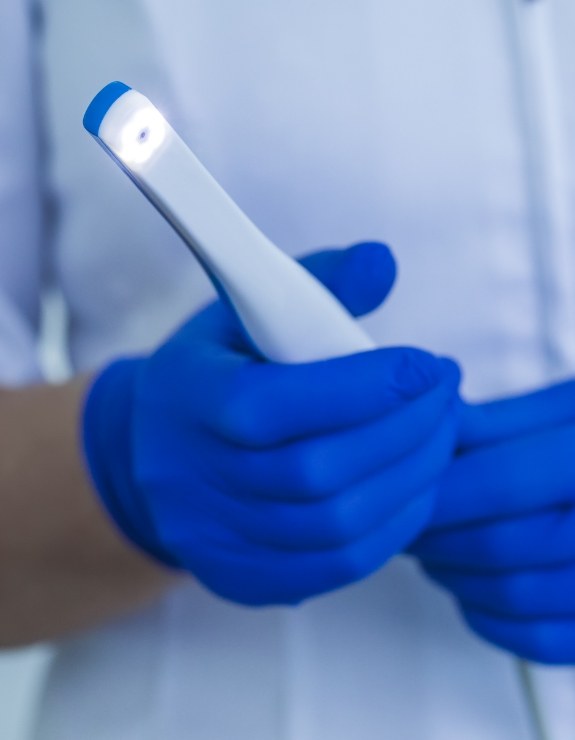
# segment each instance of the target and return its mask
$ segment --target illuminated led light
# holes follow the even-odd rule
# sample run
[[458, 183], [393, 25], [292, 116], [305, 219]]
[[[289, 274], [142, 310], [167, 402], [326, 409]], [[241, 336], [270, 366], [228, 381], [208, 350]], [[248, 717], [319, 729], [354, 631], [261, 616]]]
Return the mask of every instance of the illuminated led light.
[[127, 164], [142, 164], [150, 160], [154, 154], [158, 151], [166, 139], [167, 127], [166, 121], [155, 107], [149, 106], [134, 113], [125, 125], [120, 136], [120, 146], [117, 152], [118, 157]]

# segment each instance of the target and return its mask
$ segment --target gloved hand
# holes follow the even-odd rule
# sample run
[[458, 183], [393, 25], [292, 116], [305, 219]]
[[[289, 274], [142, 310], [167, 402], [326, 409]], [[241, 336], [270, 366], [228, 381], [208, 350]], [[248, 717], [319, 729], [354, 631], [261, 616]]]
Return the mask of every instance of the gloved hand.
[[483, 405], [467, 407], [463, 413], [460, 448], [457, 458], [442, 482], [432, 526], [411, 549], [420, 559], [426, 572], [455, 596], [470, 627], [487, 640], [525, 658], [546, 663], [575, 663], [575, 382], [568, 382], [531, 395]]
[[[233, 601], [252, 605], [294, 603], [364, 578], [411, 542], [428, 522], [433, 506], [436, 481], [451, 459], [456, 435], [455, 410], [459, 373], [455, 364], [415, 349], [382, 349], [335, 360], [294, 366], [264, 362], [252, 352], [230, 310], [218, 301], [191, 320], [151, 356], [115, 362], [96, 379], [87, 399], [83, 426], [86, 455], [98, 493], [114, 521], [129, 539], [161, 562], [190, 572], [214, 592]], [[394, 280], [395, 266], [387, 247], [364, 243], [348, 250], [318, 253], [304, 262], [356, 315], [372, 310], [384, 299]]]

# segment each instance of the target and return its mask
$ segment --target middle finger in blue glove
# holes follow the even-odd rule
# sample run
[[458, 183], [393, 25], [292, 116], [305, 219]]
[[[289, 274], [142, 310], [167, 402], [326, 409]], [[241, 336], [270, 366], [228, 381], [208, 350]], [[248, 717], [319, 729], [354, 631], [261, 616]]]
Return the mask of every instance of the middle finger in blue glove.
[[563, 506], [523, 517], [503, 520], [478, 526], [469, 525], [451, 529], [437, 530], [433, 533], [423, 535], [411, 548], [411, 552], [430, 566], [470, 570], [481, 572], [497, 572], [559, 565], [575, 562], [575, 506]]
[[476, 608], [493, 615], [521, 619], [543, 618], [547, 619], [571, 617], [575, 618], [575, 564], [553, 568], [521, 571], [505, 574], [480, 574], [428, 567], [424, 566], [426, 573], [437, 583], [452, 593], [462, 604]]
[[[230, 490], [241, 496], [259, 496], [266, 499], [319, 499], [343, 490], [358, 482], [386, 469], [430, 440], [442, 429], [442, 421], [446, 419], [451, 426], [456, 416], [454, 401], [457, 386], [449, 371], [442, 382], [426, 393], [373, 422], [321, 436], [305, 439], [270, 450], [251, 450], [215, 441], [207, 451], [205, 463], [209, 464], [224, 490]], [[441, 455], [442, 465], [447, 465], [446, 455]], [[451, 439], [451, 451], [456, 442]]]
[[444, 420], [426, 443], [394, 464], [332, 496], [306, 501], [296, 498], [291, 501], [259, 498], [231, 498], [216, 487], [203, 506], [211, 506], [225, 513], [225, 520], [229, 529], [241, 534], [246, 540], [280, 550], [316, 550], [343, 546], [360, 538], [381, 526], [409, 503], [429, 490], [435, 490], [437, 478], [447, 464], [451, 455], [456, 434], [456, 422], [453, 418]]

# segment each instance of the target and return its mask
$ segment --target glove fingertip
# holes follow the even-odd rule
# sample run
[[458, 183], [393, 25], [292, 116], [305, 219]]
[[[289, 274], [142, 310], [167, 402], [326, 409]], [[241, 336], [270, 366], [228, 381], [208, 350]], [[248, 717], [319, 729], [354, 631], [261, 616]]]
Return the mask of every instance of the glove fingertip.
[[326, 286], [353, 316], [361, 316], [375, 309], [385, 300], [395, 281], [397, 268], [390, 249], [385, 245], [378, 242], [362, 242], [345, 249], [331, 249], [309, 255], [301, 259], [301, 264]]
[[351, 313], [357, 316], [365, 315], [376, 309], [388, 296], [395, 282], [397, 275], [397, 264], [389, 247], [383, 243], [370, 241], [356, 244], [352, 246], [346, 251], [342, 266], [342, 278], [345, 282], [347, 289], [342, 297]]
[[[426, 392], [437, 385], [442, 379], [445, 373], [442, 366], [442, 361], [428, 352], [415, 348], [396, 348], [396, 358], [393, 381], [398, 397], [409, 399]], [[448, 372], [453, 373], [451, 366]]]
[[454, 359], [447, 357], [441, 357], [438, 361], [442, 378], [447, 385], [456, 389], [460, 386], [463, 374], [460, 366]]

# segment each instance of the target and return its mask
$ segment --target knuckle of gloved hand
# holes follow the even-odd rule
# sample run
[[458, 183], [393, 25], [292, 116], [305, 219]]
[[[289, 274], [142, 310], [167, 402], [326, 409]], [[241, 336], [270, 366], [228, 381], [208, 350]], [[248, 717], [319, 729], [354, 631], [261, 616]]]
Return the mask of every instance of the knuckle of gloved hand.
[[337, 492], [339, 483], [335, 469], [335, 462], [324, 448], [320, 440], [309, 440], [297, 445], [291, 453], [288, 464], [294, 490], [305, 498], [327, 498]]
[[412, 348], [399, 348], [396, 354], [393, 382], [400, 398], [408, 400], [428, 392], [439, 384], [441, 380], [441, 365], [439, 360], [423, 350]]
[[504, 578], [502, 578], [497, 588], [494, 589], [493, 607], [497, 610], [510, 616], [519, 617], [528, 617], [533, 613], [533, 609], [535, 593], [533, 586], [533, 582], [529, 575], [517, 575]]
[[340, 587], [358, 582], [367, 576], [370, 571], [366, 556], [361, 547], [348, 545], [335, 551], [331, 560], [331, 578], [334, 583], [334, 587]]
[[479, 534], [477, 542], [477, 550], [475, 559], [485, 565], [490, 566], [495, 569], [499, 566], [503, 567], [508, 559], [509, 551], [509, 539], [504, 530], [495, 530], [487, 533]]
[[351, 513], [349, 508], [340, 497], [336, 497], [328, 503], [322, 510], [322, 520], [321, 524], [322, 536], [325, 541], [329, 546], [334, 547], [341, 548], [354, 541], [358, 536], [358, 528], [356, 519]]
[[215, 425], [218, 432], [227, 439], [241, 446], [256, 448], [266, 446], [270, 437], [271, 417], [271, 410], [264, 397], [258, 384], [248, 371], [237, 373], [220, 398], [219, 407], [214, 413], [212, 421]]
[[525, 648], [524, 652], [526, 657], [535, 662], [544, 664], [555, 665], [564, 664], [572, 661], [574, 655], [568, 655], [567, 647], [559, 634], [557, 629], [553, 624], [542, 622], [533, 622], [528, 628], [526, 638], [524, 642]]

